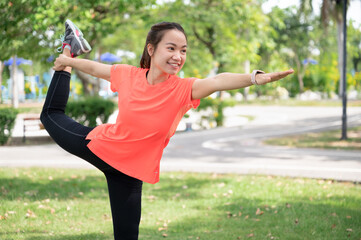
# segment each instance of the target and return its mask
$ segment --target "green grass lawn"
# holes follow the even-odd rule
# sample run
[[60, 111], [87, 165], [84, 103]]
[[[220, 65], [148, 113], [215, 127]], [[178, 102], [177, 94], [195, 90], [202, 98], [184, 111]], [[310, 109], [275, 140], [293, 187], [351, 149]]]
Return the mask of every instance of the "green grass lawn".
[[286, 136], [277, 138], [273, 138], [265, 140], [264, 143], [272, 145], [279, 145], [292, 147], [303, 148], [323, 148], [328, 149], [351, 150], [361, 150], [361, 126], [347, 129], [347, 140], [340, 140], [341, 136], [341, 130], [336, 130], [328, 131], [313, 133], [309, 133], [298, 135]]
[[[140, 229], [140, 239], [172, 239], [176, 240], [197, 239], [217, 240], [248, 239], [361, 239], [361, 186], [357, 184], [327, 180], [318, 180], [264, 176], [223, 175], [179, 173], [162, 173], [160, 183], [153, 185], [144, 183], [142, 210], [142, 217]], [[0, 172], [0, 240], [108, 240], [112, 239], [112, 225], [106, 185], [103, 175], [96, 170], [50, 169], [28, 168], [24, 169], [2, 168]]]

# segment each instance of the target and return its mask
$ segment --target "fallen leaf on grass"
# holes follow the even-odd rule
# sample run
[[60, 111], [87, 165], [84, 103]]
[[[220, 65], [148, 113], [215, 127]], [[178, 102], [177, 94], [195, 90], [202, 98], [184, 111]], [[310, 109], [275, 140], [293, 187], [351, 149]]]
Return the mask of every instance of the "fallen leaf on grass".
[[347, 219], [351, 219], [353, 217], [349, 216], [346, 216]]
[[150, 201], [153, 201], [157, 198], [153, 195], [151, 195], [147, 197]]
[[254, 237], [254, 234], [252, 233], [247, 235], [248, 238], [253, 237]]
[[335, 224], [332, 224], [331, 229], [333, 229], [337, 226]]
[[262, 211], [258, 208], [257, 207], [256, 214], [256, 215], [260, 215], [264, 214], [264, 211]]
[[350, 228], [346, 229], [347, 232], [351, 232], [354, 231]]
[[26, 218], [36, 218], [37, 217], [36, 214], [29, 209], [28, 209], [26, 214]]
[[168, 236], [165, 232], [164, 234], [161, 235], [164, 237], [164, 238]]

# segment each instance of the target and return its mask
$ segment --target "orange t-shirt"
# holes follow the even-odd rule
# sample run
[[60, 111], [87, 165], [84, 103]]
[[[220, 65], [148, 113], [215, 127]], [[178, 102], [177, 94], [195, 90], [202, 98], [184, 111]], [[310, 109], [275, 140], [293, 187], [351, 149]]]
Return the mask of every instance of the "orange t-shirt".
[[189, 109], [198, 107], [200, 100], [191, 100], [192, 85], [195, 80], [194, 78], [181, 78], [172, 74], [166, 81], [155, 85], [151, 85], [147, 82], [146, 75], [148, 69], [144, 69], [124, 64], [112, 65], [110, 78], [111, 86], [111, 90], [118, 93], [118, 104], [119, 112], [115, 124], [103, 124], [97, 127], [88, 134], [87, 139], [92, 139], [88, 145], [91, 151], [104, 161], [116, 169], [123, 173], [146, 182], [154, 184], [159, 181], [159, 169], [160, 161], [164, 149], [175, 132], [178, 124], [183, 116]]

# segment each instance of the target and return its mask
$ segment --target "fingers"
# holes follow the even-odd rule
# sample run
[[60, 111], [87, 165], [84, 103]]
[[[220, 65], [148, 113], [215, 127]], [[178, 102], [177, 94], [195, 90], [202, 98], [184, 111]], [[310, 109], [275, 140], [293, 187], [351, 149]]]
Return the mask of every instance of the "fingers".
[[270, 74], [272, 81], [275, 81], [283, 78], [289, 75], [290, 74], [294, 73], [294, 70], [293, 69], [289, 69], [289, 70], [281, 72], [277, 72], [273, 73]]
[[53, 70], [58, 71], [60, 71], [64, 70], [66, 66], [64, 65], [63, 64], [62, 60], [65, 56], [62, 54], [61, 54], [55, 59], [54, 63]]
[[65, 69], [65, 66], [54, 66], [52, 69], [55, 71], [61, 71]]

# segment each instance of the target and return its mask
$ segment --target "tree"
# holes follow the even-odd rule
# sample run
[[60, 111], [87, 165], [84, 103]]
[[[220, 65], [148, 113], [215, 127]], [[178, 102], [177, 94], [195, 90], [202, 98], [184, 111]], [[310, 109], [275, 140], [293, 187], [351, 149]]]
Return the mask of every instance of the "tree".
[[[339, 71], [341, 76], [343, 65], [343, 40], [344, 42], [343, 26], [344, 22], [343, 21], [343, 1], [347, 1], [347, 5], [349, 5], [349, 0], [323, 0], [321, 7], [321, 22], [325, 29], [327, 34], [327, 29], [330, 22], [330, 19], [334, 20], [337, 26], [337, 31], [338, 53], [338, 65]], [[301, 9], [312, 9], [312, 0], [301, 0], [300, 5], [301, 3]], [[343, 91], [342, 82], [343, 81], [339, 81], [339, 96], [342, 96]]]
[[[155, 1], [137, 0], [132, 1], [124, 0], [94, 0], [90, 1], [82, 0], [76, 2], [67, 0], [63, 1], [37, 0], [20, 1], [20, 0], [0, 1], [0, 20], [1, 24], [0, 35], [0, 50], [2, 53], [0, 60], [5, 60], [14, 55], [41, 61], [49, 65], [45, 60], [50, 56], [56, 54], [56, 44], [60, 45], [61, 41], [56, 41], [60, 34], [64, 32], [64, 23], [67, 18], [72, 19], [76, 24], [80, 26], [92, 46], [96, 46], [100, 42], [102, 38], [114, 32], [126, 18], [127, 14], [131, 14], [141, 7], [147, 7]], [[81, 78], [83, 82], [85, 90], [89, 90], [88, 86], [92, 79], [86, 76]], [[86, 58], [90, 58], [91, 55], [87, 55]], [[92, 85], [96, 85], [93, 80]]]
[[[309, 20], [309, 22], [305, 22], [295, 8], [289, 8], [282, 10], [276, 7], [275, 7], [270, 14], [271, 21], [271, 25], [276, 31], [278, 33], [275, 40], [278, 44], [278, 50], [281, 51], [291, 64], [296, 66], [296, 70], [299, 87], [299, 92], [303, 92], [305, 87], [303, 79], [306, 70], [308, 66], [308, 59], [310, 59], [312, 55], [312, 51], [315, 47], [314, 34], [314, 27], [309, 23], [313, 20]], [[283, 19], [283, 24], [279, 24], [277, 19]]]
[[348, 25], [348, 32], [347, 36], [348, 42], [348, 46], [347, 46], [349, 50], [348, 52], [351, 59], [353, 69], [357, 72], [361, 72], [361, 65], [360, 67], [361, 59], [361, 32], [360, 27], [358, 28], [354, 27], [351, 21]]
[[[269, 19], [261, 10], [261, 1], [257, 0], [250, 0], [246, 3], [238, 0], [193, 0], [187, 1], [177, 0], [172, 3], [163, 4], [159, 8], [160, 18], [167, 20], [172, 16], [172, 20], [180, 22], [183, 26], [189, 35], [188, 40], [191, 52], [189, 61], [187, 65], [192, 67], [201, 65], [206, 68], [208, 73], [215, 69], [219, 72], [240, 72], [244, 71], [244, 62], [249, 60], [251, 64], [256, 64], [261, 57], [257, 55], [259, 46], [268, 41], [267, 34], [270, 30], [268, 23]], [[217, 115], [222, 116], [224, 104], [219, 104]], [[222, 118], [216, 123], [219, 126], [223, 125]], [[223, 96], [220, 92], [219, 97]]]

